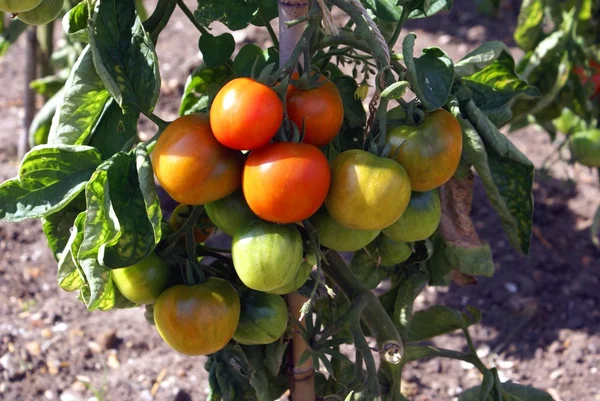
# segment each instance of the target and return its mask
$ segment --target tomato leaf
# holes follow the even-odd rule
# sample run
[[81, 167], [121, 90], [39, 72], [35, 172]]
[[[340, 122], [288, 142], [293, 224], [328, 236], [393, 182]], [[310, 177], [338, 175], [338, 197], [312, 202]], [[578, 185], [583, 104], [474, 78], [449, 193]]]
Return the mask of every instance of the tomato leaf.
[[449, 11], [453, 4], [453, 0], [362, 0], [366, 7], [370, 9], [376, 16], [384, 20], [393, 21], [397, 21], [401, 18], [403, 7], [408, 7], [411, 11], [409, 15], [410, 19], [422, 18], [433, 15], [441, 11]]
[[427, 48], [423, 50], [423, 55], [418, 58], [413, 58], [414, 44], [417, 35], [411, 33], [404, 38], [403, 45], [403, 54], [407, 69], [406, 79], [410, 82], [411, 88], [426, 109], [432, 111], [441, 108], [446, 102], [450, 94], [454, 79], [454, 66], [452, 61], [440, 48]]
[[49, 247], [57, 261], [60, 259], [62, 253], [66, 251], [67, 243], [71, 234], [71, 229], [78, 215], [85, 210], [85, 197], [81, 194], [71, 202], [68, 206], [61, 210], [48, 216], [43, 219], [43, 231], [48, 241]]
[[472, 99], [475, 103], [495, 125], [499, 126], [503, 125], [512, 118], [512, 113], [510, 108], [514, 102], [520, 99], [533, 99], [541, 96], [540, 91], [536, 88], [529, 85], [518, 76], [515, 70], [515, 64], [511, 55], [506, 51], [502, 51], [495, 61], [486, 67], [466, 77], [462, 80], [468, 90], [466, 98], [459, 96], [459, 100], [465, 100]]
[[524, 254], [528, 254], [530, 248], [533, 212], [533, 200], [532, 191], [534, 172], [534, 166], [496, 127], [473, 102], [468, 101], [465, 108], [469, 124], [459, 117], [463, 131], [465, 160], [474, 166], [480, 177], [492, 205], [499, 215], [504, 229], [508, 236], [511, 245]]
[[80, 297], [84, 298], [84, 292], [88, 292], [83, 289], [84, 285], [87, 290], [87, 283], [82, 269], [77, 260], [77, 255], [83, 239], [83, 225], [86, 213], [81, 211], [73, 222], [69, 237], [62, 252], [58, 261], [57, 281], [60, 288], [66, 291], [74, 291], [81, 288]]
[[374, 289], [379, 283], [381, 279], [380, 274], [380, 269], [374, 255], [370, 255], [366, 250], [362, 249], [354, 253], [349, 266], [352, 271], [364, 286], [369, 289]]
[[515, 41], [519, 46], [522, 49], [526, 51], [532, 50], [536, 46], [543, 34], [544, 4], [543, 0], [524, 0], [521, 5], [517, 26], [513, 36]]
[[[510, 381], [502, 383], [496, 380], [493, 387], [498, 389], [502, 396], [501, 400], [506, 401], [554, 401], [553, 397], [546, 392], [535, 388], [510, 382]], [[458, 401], [476, 401], [487, 400], [487, 398], [482, 398], [483, 391], [481, 386], [477, 386], [466, 390], [459, 396]], [[487, 376], [488, 375], [484, 375], [484, 382]], [[487, 382], [486, 386], [490, 386]], [[490, 389], [491, 394], [492, 389]]]
[[68, 73], [64, 69], [61, 73], [44, 77], [34, 80], [29, 84], [30, 88], [34, 90], [39, 94], [43, 95], [47, 97], [51, 97], [63, 89], [68, 78]]
[[149, 221], [153, 230], [154, 238], [154, 244], [157, 245], [161, 239], [162, 233], [161, 221], [162, 219], [162, 212], [160, 202], [156, 190], [156, 186], [154, 180], [154, 175], [149, 154], [145, 145], [142, 142], [136, 149], [136, 166], [139, 183], [139, 187], [142, 195], [146, 211], [147, 218]]
[[147, 115], [152, 112], [159, 96], [161, 82], [158, 67], [158, 59], [151, 39], [143, 27], [137, 13], [134, 0], [111, 0], [109, 1], [97, 1], [90, 26], [90, 43], [93, 56], [93, 61], [99, 76], [107, 89], [122, 108], [126, 110], [132, 108]]
[[125, 148], [128, 143], [131, 147], [133, 141], [138, 139], [137, 132], [137, 122], [139, 118], [139, 112], [132, 110], [123, 111], [114, 99], [110, 98], [106, 103], [99, 120], [93, 129], [92, 135], [89, 141], [89, 145], [98, 149], [104, 160], [108, 159], [118, 152], [124, 150], [130, 150]]
[[26, 31], [29, 26], [20, 20], [18, 19], [12, 19], [9, 25], [3, 31], [0, 35], [0, 57], [4, 55], [12, 44], [15, 43], [22, 33]]
[[64, 144], [75, 145], [86, 144], [91, 133], [99, 119], [110, 96], [95, 69], [91, 50], [88, 45], [83, 51], [75, 64], [65, 85], [66, 90], [54, 117], [47, 142], [53, 144]]
[[248, 26], [258, 12], [260, 4], [260, 0], [198, 0], [198, 7], [194, 13], [195, 18], [198, 23], [203, 26], [208, 27], [212, 22], [217, 21], [221, 22], [233, 31], [242, 29]]
[[64, 95], [65, 88], [64, 88], [49, 99], [38, 112], [31, 123], [28, 134], [30, 147], [32, 148], [38, 145], [46, 144], [47, 143], [53, 119], [57, 109]]
[[187, 79], [179, 111], [180, 115], [185, 115], [202, 111], [208, 109], [212, 101], [221, 87], [233, 77], [232, 64], [230, 63], [213, 68], [209, 68], [204, 64], [197, 67]]
[[397, 288], [392, 317], [393, 322], [400, 330], [400, 334], [406, 341], [407, 333], [407, 329], [412, 319], [414, 302], [417, 297], [423, 290], [429, 280], [429, 272], [418, 264], [414, 264], [406, 268], [405, 275], [401, 277], [400, 282]]
[[450, 333], [456, 330], [466, 328], [475, 323], [466, 319], [459, 311], [440, 305], [435, 305], [424, 310], [419, 311], [414, 314], [408, 328], [408, 333], [407, 338], [409, 342], [419, 342], [444, 334]]
[[428, 17], [444, 11], [450, 11], [453, 5], [454, 0], [413, 0], [411, 9], [413, 10], [409, 15], [409, 19], [415, 19]]
[[264, 19], [268, 22], [278, 17], [278, 4], [277, 0], [259, 0], [260, 8], [251, 23], [256, 26], [265, 26]]
[[229, 33], [224, 33], [218, 36], [214, 36], [208, 33], [201, 34], [199, 41], [199, 48], [202, 53], [205, 64], [209, 67], [217, 67], [225, 63], [232, 55], [235, 49], [235, 41], [233, 36]]
[[460, 61], [455, 64], [455, 70], [456, 74], [462, 77], [466, 77], [474, 74], [492, 64], [504, 52], [509, 52], [508, 48], [502, 41], [491, 41], [484, 43], [474, 50], [463, 57]]
[[63, 18], [62, 25], [64, 32], [68, 35], [71, 40], [88, 43], [88, 21], [92, 11], [89, 7], [90, 2], [86, 1], [82, 1], [71, 9]]
[[238, 77], [249, 77], [252, 75], [253, 69], [257, 72], [262, 71], [269, 64], [274, 63], [277, 65], [279, 61], [278, 54], [274, 48], [262, 49], [258, 46], [253, 44], [246, 44], [239, 51], [233, 62], [233, 70]]
[[18, 178], [8, 180], [0, 186], [0, 220], [9, 221], [20, 221], [24, 219], [44, 217], [60, 210], [73, 200], [84, 188], [96, 167], [100, 164], [100, 156], [96, 150], [88, 146], [42, 145], [33, 149], [25, 155], [21, 165]]

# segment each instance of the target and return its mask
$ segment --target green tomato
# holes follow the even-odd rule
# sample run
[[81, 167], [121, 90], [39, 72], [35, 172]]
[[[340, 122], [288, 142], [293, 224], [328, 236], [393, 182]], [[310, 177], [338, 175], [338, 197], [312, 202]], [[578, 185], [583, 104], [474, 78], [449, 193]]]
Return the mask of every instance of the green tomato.
[[303, 261], [297, 273], [295, 278], [289, 283], [279, 288], [269, 291], [269, 293], [283, 295], [291, 293], [297, 291], [301, 287], [302, 287], [309, 277], [311, 272], [314, 265]]
[[205, 205], [205, 210], [209, 218], [213, 223], [217, 227], [228, 235], [233, 237], [239, 229], [249, 226], [251, 222], [259, 219], [250, 209], [245, 199], [241, 190], [240, 190], [228, 196]]
[[112, 277], [119, 290], [127, 299], [138, 304], [153, 304], [157, 298], [166, 288], [169, 282], [169, 269], [165, 260], [161, 258], [153, 252], [144, 259], [134, 265], [128, 267], [112, 270]]
[[31, 10], [36, 7], [40, 4], [42, 0], [0, 0], [0, 11], [11, 13], [18, 13]]
[[380, 264], [383, 266], [392, 266], [406, 261], [412, 255], [412, 248], [403, 242], [396, 242], [384, 235], [380, 235], [377, 239], [367, 246], [367, 250], [374, 256], [380, 258]]
[[371, 231], [377, 231], [389, 226], [399, 219], [409, 203], [411, 190], [410, 181], [406, 170], [394, 160], [380, 157], [362, 150], [352, 149], [339, 154], [331, 165], [331, 183], [328, 195], [325, 202], [326, 207], [331, 216], [340, 223], [348, 228]]
[[259, 220], [239, 230], [234, 236], [232, 242], [232, 257], [235, 270], [242, 281], [247, 287], [259, 291], [270, 291], [288, 284], [295, 278], [302, 261], [303, 253], [303, 246], [300, 234], [294, 225], [280, 225]]
[[62, 10], [64, 0], [42, 0], [42, 2], [36, 7], [28, 11], [17, 14], [19, 19], [29, 25], [44, 25], [56, 19]]
[[288, 310], [285, 302], [281, 296], [267, 293], [249, 290], [241, 295], [241, 308], [240, 319], [236, 330], [233, 336], [233, 339], [243, 345], [256, 345], [269, 344], [279, 339], [286, 332], [288, 321]]
[[574, 134], [569, 138], [570, 147], [573, 158], [581, 164], [592, 167], [600, 167], [600, 129], [590, 129], [592, 130], [581, 131]]
[[432, 235], [439, 225], [441, 218], [441, 206], [439, 194], [435, 190], [424, 192], [413, 192], [408, 207], [401, 217], [393, 224], [383, 230], [384, 234], [394, 241], [405, 242], [412, 242], [424, 240]]
[[326, 209], [320, 209], [316, 214], [308, 219], [318, 231], [320, 244], [337, 251], [344, 252], [351, 252], [356, 251], [364, 247], [375, 239], [379, 234], [381, 230], [369, 231], [348, 228], [338, 222], [328, 213]]

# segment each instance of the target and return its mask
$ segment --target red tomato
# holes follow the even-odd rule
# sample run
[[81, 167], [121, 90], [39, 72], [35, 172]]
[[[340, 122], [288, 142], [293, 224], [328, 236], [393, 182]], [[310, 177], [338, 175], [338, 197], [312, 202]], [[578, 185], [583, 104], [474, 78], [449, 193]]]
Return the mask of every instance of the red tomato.
[[[286, 105], [289, 118], [297, 125], [300, 130], [304, 127], [304, 142], [318, 147], [322, 147], [329, 143], [338, 133], [342, 125], [344, 114], [344, 110], [342, 100], [339, 92], [337, 88], [330, 80], [320, 86], [312, 89], [302, 90], [290, 85], [287, 92]], [[298, 75], [296, 72], [292, 77], [297, 79]]]
[[245, 150], [254, 150], [266, 145], [276, 133], [281, 124], [283, 116], [283, 104], [277, 93], [272, 89], [260, 83], [249, 78], [237, 78], [226, 84], [217, 94], [210, 109], [210, 122], [214, 135], [220, 143], [232, 149]]
[[245, 165], [242, 180], [242, 188], [248, 204], [254, 213], [264, 220], [279, 223], [292, 223], [308, 218], [318, 210], [326, 198], [330, 183], [331, 175], [327, 159], [316, 147], [307, 144], [283, 142], [271, 144], [261, 149], [252, 152], [248, 158]]

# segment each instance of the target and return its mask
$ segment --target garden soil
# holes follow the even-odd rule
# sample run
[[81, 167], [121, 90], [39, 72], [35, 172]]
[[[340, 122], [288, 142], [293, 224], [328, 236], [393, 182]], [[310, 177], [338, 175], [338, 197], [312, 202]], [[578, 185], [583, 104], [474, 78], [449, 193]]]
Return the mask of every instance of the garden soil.
[[[482, 278], [477, 285], [463, 287], [429, 288], [417, 299], [418, 309], [438, 302], [458, 309], [472, 304], [483, 311], [483, 323], [472, 329], [475, 344], [485, 363], [498, 369], [500, 378], [538, 387], [548, 391], [556, 401], [600, 401], [600, 252], [591, 243], [588, 231], [594, 210], [600, 200], [597, 174], [588, 169], [558, 161], [548, 172], [536, 171], [534, 233], [530, 257], [519, 256], [511, 247], [477, 179], [472, 216], [479, 234], [493, 249], [497, 271], [493, 279]], [[143, 308], [89, 313], [73, 294], [59, 290], [55, 281], [56, 265], [42, 236], [40, 222], [27, 221], [17, 224], [0, 223], [0, 400], [13, 401], [48, 400], [74, 401], [85, 400], [128, 401], [203, 401], [207, 392], [207, 376], [203, 368], [205, 358], [182, 356], [169, 349], [143, 317]], [[427, 20], [409, 22], [406, 32], [415, 31], [418, 47], [441, 46], [456, 61], [485, 40], [501, 40], [513, 46], [510, 34], [515, 25], [518, 6], [504, 1], [498, 19], [479, 17], [473, 0], [457, 0], [452, 13]], [[163, 79], [157, 114], [167, 120], [175, 118], [186, 77], [202, 60], [197, 48], [198, 33], [181, 12], [176, 12], [173, 20], [162, 34], [157, 47]], [[17, 173], [16, 145], [23, 115], [24, 61], [24, 42], [22, 38], [0, 61], [0, 182]], [[406, 370], [404, 391], [413, 401], [454, 400], [461, 391], [480, 382], [481, 376], [472, 366], [456, 361], [437, 359], [410, 365]], [[539, 168], [546, 157], [554, 152], [554, 146], [543, 132], [529, 128], [509, 135], [514, 142]], [[270, 44], [266, 32], [259, 28], [234, 33], [238, 48], [246, 43]], [[448, 335], [433, 341], [436, 345], [461, 350], [467, 346], [460, 335]], [[154, 128], [148, 121], [139, 124], [143, 135], [152, 136]]]

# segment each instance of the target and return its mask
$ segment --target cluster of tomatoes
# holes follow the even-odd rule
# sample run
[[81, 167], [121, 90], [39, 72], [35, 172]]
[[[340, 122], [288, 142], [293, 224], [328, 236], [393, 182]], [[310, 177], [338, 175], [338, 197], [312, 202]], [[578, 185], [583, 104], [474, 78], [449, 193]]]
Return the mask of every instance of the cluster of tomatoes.
[[[297, 290], [307, 281], [317, 256], [305, 252], [299, 227], [306, 219], [316, 228], [321, 245], [337, 251], [352, 252], [366, 247], [386, 266], [406, 261], [413, 251], [409, 243], [426, 239], [436, 230], [441, 218], [440, 198], [435, 189], [451, 178], [459, 164], [462, 147], [461, 129], [456, 119], [444, 110], [433, 111], [420, 126], [401, 125], [388, 130], [389, 154], [387, 158], [357, 149], [343, 151], [330, 164], [320, 149], [337, 135], [343, 122], [343, 102], [335, 85], [322, 77], [314, 88], [288, 87], [285, 104], [272, 88], [247, 78], [237, 78], [225, 85], [215, 97], [209, 115], [197, 114], [184, 116], [171, 123], [160, 136], [152, 155], [154, 173], [162, 186], [180, 204], [171, 220], [176, 230], [189, 205], [204, 205], [207, 217], [194, 234], [197, 242], [204, 241], [210, 232], [202, 229], [212, 224], [232, 237], [231, 255], [237, 276], [248, 290], [241, 291], [241, 300], [233, 286], [227, 281], [214, 277], [199, 285], [156, 288], [149, 299], [131, 299], [140, 303], [154, 303], [154, 321], [163, 339], [176, 350], [191, 355], [208, 354], [218, 351], [232, 339], [244, 344], [267, 344], [281, 337], [287, 328], [287, 307], [281, 296]], [[137, 274], [128, 274], [129, 280], [119, 280], [120, 270], [115, 271], [115, 282], [126, 297], [130, 297], [125, 281], [138, 290], [154, 265], [167, 265], [154, 255]], [[302, 143], [276, 141], [284, 115], [284, 103], [289, 118], [303, 133]]]
[[17, 16], [22, 21], [30, 25], [44, 25], [56, 19], [60, 13], [63, 7], [64, 0], [0, 0], [0, 11], [8, 12]]

